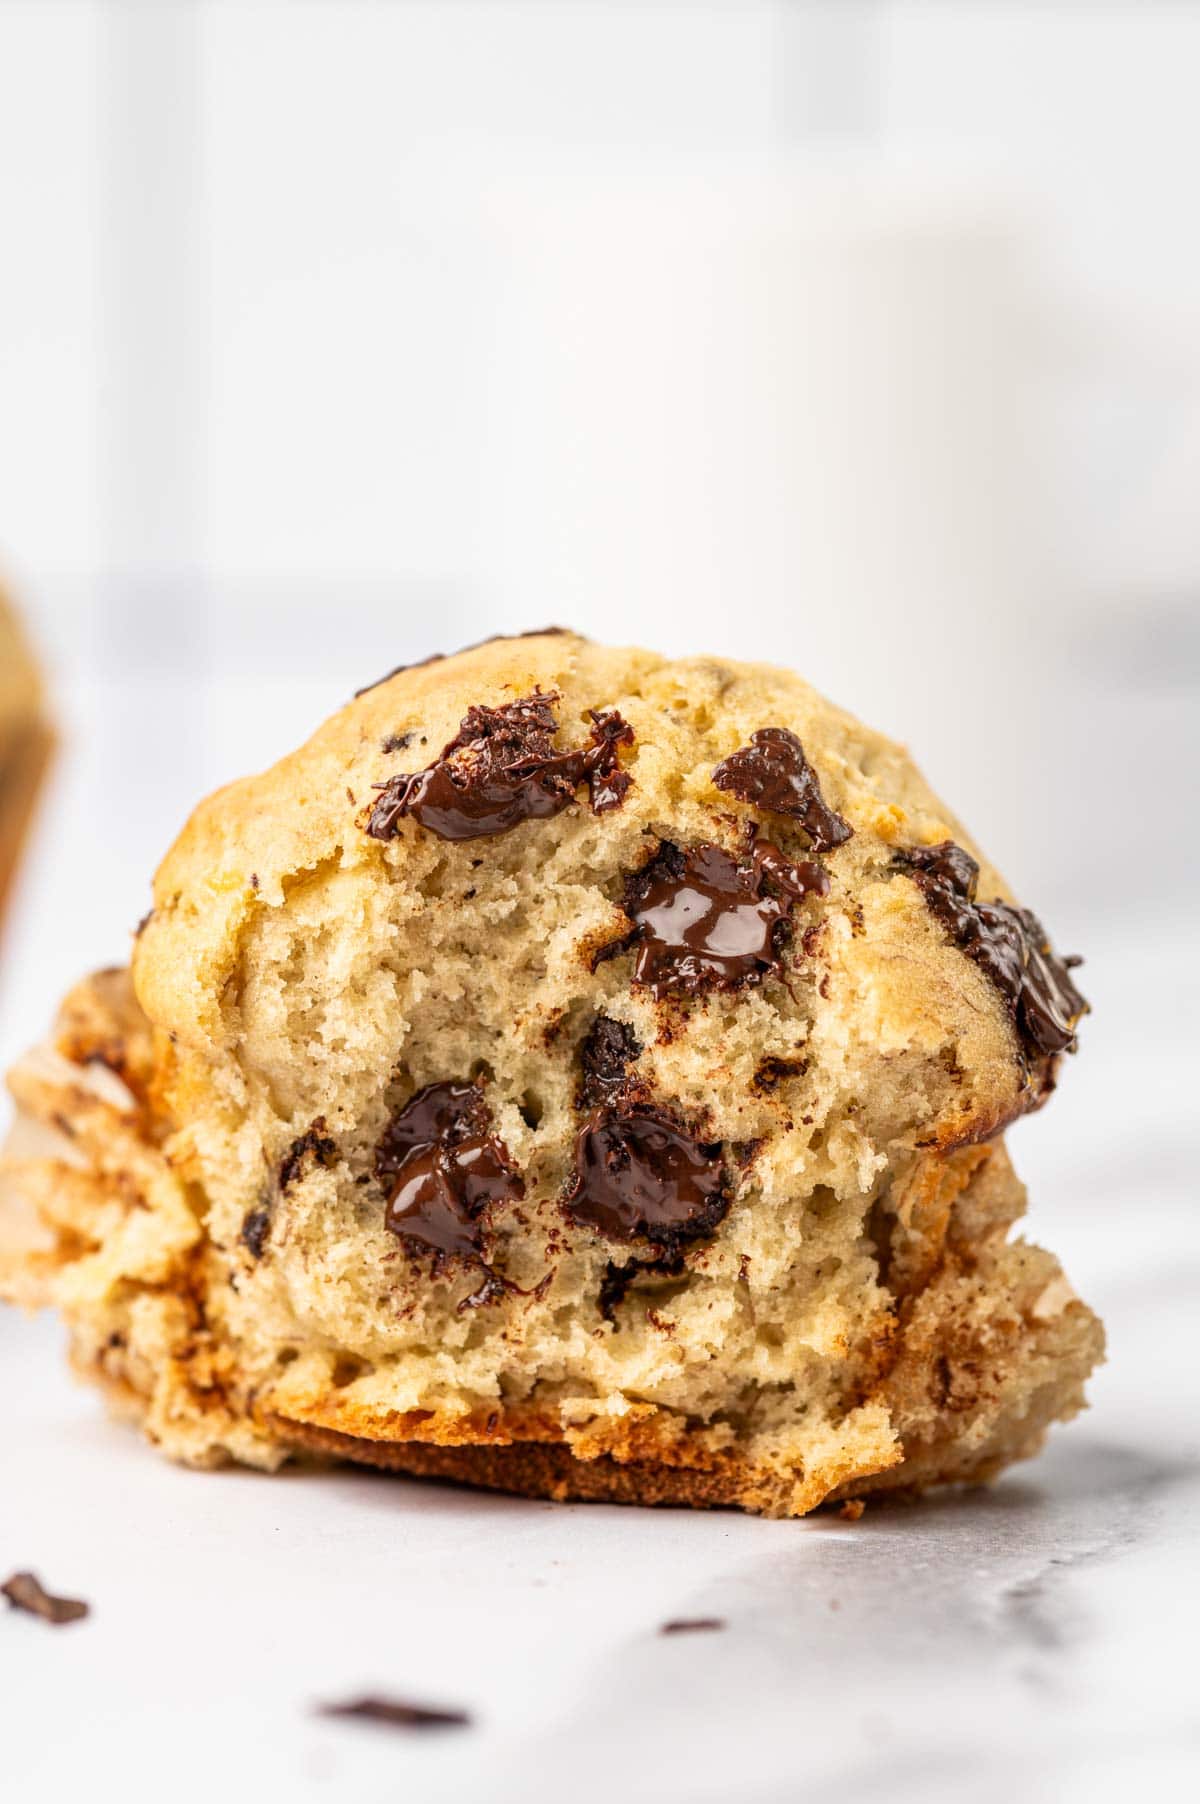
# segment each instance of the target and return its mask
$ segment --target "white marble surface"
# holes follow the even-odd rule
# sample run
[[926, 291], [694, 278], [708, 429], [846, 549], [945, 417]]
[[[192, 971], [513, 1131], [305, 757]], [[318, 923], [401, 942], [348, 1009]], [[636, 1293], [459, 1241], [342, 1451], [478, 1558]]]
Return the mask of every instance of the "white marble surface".
[[[1182, 909], [1139, 914], [1125, 856], [1122, 883], [1087, 920], [1080, 900], [1069, 931], [1088, 952], [1087, 986], [1096, 1010], [1052, 1108], [1014, 1133], [1014, 1154], [1034, 1193], [1030, 1232], [1054, 1248], [1110, 1326], [1110, 1362], [1094, 1381], [1092, 1411], [1055, 1435], [1047, 1455], [986, 1491], [867, 1511], [863, 1521], [760, 1522], [735, 1516], [548, 1506], [364, 1474], [196, 1475], [167, 1466], [63, 1375], [56, 1325], [0, 1313], [0, 1560], [94, 1603], [90, 1621], [59, 1630], [0, 1611], [0, 1788], [22, 1804], [110, 1794], [130, 1801], [263, 1798], [627, 1804], [773, 1804], [777, 1800], [1096, 1800], [1195, 1795], [1200, 1768], [1193, 1620], [1200, 1566], [1200, 1389], [1194, 1345], [1200, 1254], [1192, 1143], [1199, 1068], [1191, 1025], [1200, 1011], [1191, 922]], [[158, 683], [78, 698], [75, 751], [64, 765], [13, 925], [0, 1004], [0, 1053], [36, 1031], [72, 970], [122, 953], [122, 931], [145, 905], [142, 875], [179, 813], [179, 795], [288, 740], [312, 698], [261, 694], [245, 719], [233, 688], [203, 702]], [[471, 1710], [474, 1727], [423, 1738], [312, 1717], [313, 1702], [374, 1688]], [[170, 770], [141, 757], [147, 698], [161, 726], [180, 723]], [[723, 1632], [660, 1638], [666, 1618], [724, 1617]]]

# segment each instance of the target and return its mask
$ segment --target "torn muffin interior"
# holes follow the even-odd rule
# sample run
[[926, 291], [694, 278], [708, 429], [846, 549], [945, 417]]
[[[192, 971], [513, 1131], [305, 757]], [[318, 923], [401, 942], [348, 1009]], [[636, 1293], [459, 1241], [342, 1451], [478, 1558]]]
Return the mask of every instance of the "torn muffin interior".
[[[958, 831], [900, 756], [782, 674], [604, 652], [565, 635], [493, 647], [408, 673], [363, 694], [308, 751], [208, 805], [160, 875], [131, 993], [77, 992], [58, 1051], [13, 1073], [17, 1103], [52, 1139], [12, 1158], [4, 1184], [38, 1217], [44, 1244], [11, 1257], [8, 1284], [57, 1302], [71, 1323], [75, 1357], [177, 1457], [272, 1464], [306, 1449], [549, 1494], [731, 1503], [787, 1515], [862, 1489], [984, 1475], [1036, 1445], [1049, 1421], [1078, 1407], [1100, 1332], [1049, 1256], [1006, 1237], [1024, 1204], [998, 1131], [1043, 1096], [1058, 1051], [1022, 1048], [1039, 1028], [931, 905], [902, 849], [935, 847]], [[444, 747], [424, 770], [394, 776], [385, 743]]]

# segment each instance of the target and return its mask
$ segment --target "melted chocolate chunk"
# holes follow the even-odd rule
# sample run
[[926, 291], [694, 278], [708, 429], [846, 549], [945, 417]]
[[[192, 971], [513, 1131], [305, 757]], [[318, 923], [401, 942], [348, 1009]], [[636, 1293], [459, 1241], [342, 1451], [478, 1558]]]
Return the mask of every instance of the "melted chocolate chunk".
[[636, 1061], [642, 1049], [632, 1030], [626, 1024], [598, 1014], [580, 1047], [581, 1077], [578, 1094], [579, 1106], [587, 1110], [613, 1101], [626, 1082], [628, 1067]]
[[670, 1255], [680, 1243], [713, 1232], [728, 1210], [731, 1197], [720, 1144], [701, 1144], [666, 1113], [650, 1105], [632, 1104], [622, 1109], [601, 1106], [591, 1114], [575, 1139], [575, 1176], [563, 1202], [573, 1223], [590, 1227], [609, 1239], [647, 1239]]
[[908, 849], [898, 855], [898, 863], [913, 879], [934, 916], [969, 957], [983, 969], [1003, 997], [1027, 1052], [1044, 1060], [1075, 1047], [1075, 1028], [1089, 1006], [1070, 978], [1069, 971], [1079, 960], [1057, 958], [1038, 918], [1031, 911], [999, 901], [977, 902], [978, 864], [964, 849], [949, 841], [930, 847]]
[[633, 979], [661, 997], [672, 992], [698, 996], [708, 990], [733, 990], [781, 972], [781, 954], [789, 933], [791, 906], [809, 894], [826, 895], [830, 880], [818, 863], [791, 863], [769, 842], [758, 843], [740, 863], [716, 845], [702, 844], [685, 850], [665, 841], [654, 858], [628, 881], [623, 908], [634, 925], [633, 933], [603, 951], [604, 958], [636, 945], [637, 951]]
[[315, 1119], [305, 1133], [292, 1142], [280, 1163], [278, 1179], [280, 1191], [284, 1190], [300, 1175], [306, 1162], [310, 1159], [321, 1164], [327, 1164], [336, 1154], [336, 1142], [325, 1132], [326, 1126], [325, 1118], [321, 1116]]
[[354, 1719], [402, 1729], [425, 1730], [464, 1727], [470, 1725], [471, 1719], [468, 1713], [458, 1709], [443, 1709], [416, 1704], [393, 1697], [367, 1695], [356, 1699], [318, 1705], [316, 1713], [324, 1717]]
[[[388, 1192], [385, 1225], [408, 1244], [433, 1251], [438, 1262], [456, 1254], [482, 1264], [494, 1280], [483, 1259], [488, 1210], [494, 1206], [518, 1200], [524, 1195], [524, 1186], [503, 1143], [490, 1132], [491, 1113], [477, 1084], [446, 1081], [422, 1088], [388, 1125], [376, 1153], [376, 1173]], [[491, 1299], [476, 1292], [478, 1302]]]
[[91, 1607], [84, 1601], [54, 1595], [48, 1592], [32, 1572], [17, 1572], [0, 1586], [0, 1591], [11, 1607], [39, 1617], [54, 1626], [59, 1626], [88, 1617]]
[[256, 1261], [262, 1258], [271, 1228], [271, 1217], [269, 1208], [262, 1204], [247, 1212], [240, 1231], [240, 1239]]
[[618, 746], [633, 744], [633, 731], [616, 711], [591, 712], [591, 744], [569, 752], [554, 749], [556, 695], [540, 692], [500, 707], [473, 706], [462, 721], [458, 735], [444, 747], [438, 759], [423, 771], [398, 775], [383, 784], [366, 826], [370, 835], [383, 841], [395, 837], [400, 819], [409, 816], [444, 840], [457, 842], [504, 833], [526, 821], [553, 817], [576, 802], [576, 789], [586, 783], [592, 810], [598, 814], [620, 804], [632, 780], [619, 766]]
[[738, 749], [714, 769], [711, 779], [716, 787], [741, 801], [796, 818], [804, 828], [814, 852], [829, 851], [845, 843], [853, 833], [848, 823], [825, 803], [817, 777], [806, 756], [800, 740], [787, 728], [771, 727], [755, 731], [748, 746]]

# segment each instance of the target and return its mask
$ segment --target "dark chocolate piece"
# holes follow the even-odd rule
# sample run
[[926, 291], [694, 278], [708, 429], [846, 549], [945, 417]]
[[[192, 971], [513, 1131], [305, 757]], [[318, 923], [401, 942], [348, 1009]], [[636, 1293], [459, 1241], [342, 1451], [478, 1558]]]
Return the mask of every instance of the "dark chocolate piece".
[[321, 1164], [327, 1164], [337, 1153], [336, 1143], [326, 1132], [326, 1122], [324, 1116], [318, 1116], [302, 1135], [293, 1141], [285, 1153], [279, 1167], [278, 1182], [280, 1190], [284, 1190], [301, 1174], [306, 1161], [310, 1159]]
[[416, 736], [414, 731], [405, 731], [407, 732], [389, 734], [382, 740], [380, 748], [383, 753], [389, 754], [406, 749]]
[[539, 629], [530, 629], [514, 634], [494, 634], [460, 648], [458, 652], [450, 654], [434, 653], [420, 660], [395, 666], [383, 676], [355, 691], [356, 699], [378, 687], [407, 670], [425, 667], [436, 662], [445, 661], [447, 656], [456, 656], [494, 642], [537, 637], [568, 635], [572, 630], [554, 625]]
[[732, 1200], [720, 1144], [701, 1143], [667, 1113], [651, 1105], [633, 1102], [623, 1108], [601, 1107], [593, 1111], [578, 1134], [575, 1146], [575, 1175], [563, 1203], [572, 1223], [590, 1227], [611, 1240], [645, 1238], [670, 1255], [681, 1243], [713, 1232], [725, 1215]]
[[628, 1067], [636, 1061], [643, 1049], [628, 1024], [598, 1014], [580, 1046], [581, 1077], [578, 1094], [578, 1106], [590, 1109], [613, 1100], [626, 1083]]
[[1031, 911], [997, 900], [983, 903], [976, 901], [979, 867], [971, 855], [950, 840], [931, 847], [906, 849], [898, 855], [898, 865], [910, 875], [936, 919], [970, 958], [981, 967], [1002, 995], [1027, 1052], [1035, 1058], [1048, 1059], [1075, 1047], [1076, 1024], [1090, 1008], [1068, 974], [1080, 960], [1055, 956], [1041, 922]]
[[724, 1631], [726, 1624], [725, 1619], [713, 1618], [699, 1618], [673, 1619], [662, 1624], [658, 1632], [663, 1635], [671, 1635], [696, 1632]]
[[59, 1626], [88, 1617], [91, 1607], [84, 1601], [53, 1595], [47, 1591], [32, 1572], [17, 1572], [0, 1586], [0, 1590], [11, 1607], [37, 1616], [51, 1625]]
[[368, 818], [367, 833], [383, 841], [395, 837], [400, 819], [409, 816], [444, 840], [458, 842], [501, 834], [526, 821], [553, 817], [576, 802], [576, 788], [586, 783], [593, 812], [598, 814], [620, 804], [632, 780], [619, 766], [618, 746], [633, 744], [632, 730], [616, 711], [591, 712], [591, 744], [571, 751], [554, 750], [556, 694], [540, 692], [496, 708], [476, 706], [468, 710], [457, 736], [445, 746], [437, 760], [421, 772], [399, 774], [377, 787], [380, 792]]
[[711, 779], [717, 788], [739, 800], [798, 820], [808, 836], [812, 850], [829, 851], [845, 843], [853, 833], [848, 823], [825, 803], [817, 778], [796, 735], [782, 726], [756, 730], [749, 745], [738, 749], [714, 769]]
[[470, 1726], [471, 1718], [467, 1712], [457, 1709], [434, 1708], [391, 1697], [368, 1695], [359, 1698], [318, 1705], [315, 1714], [330, 1718], [363, 1720], [390, 1727], [417, 1730], [456, 1728]]
[[661, 997], [673, 992], [697, 996], [709, 990], [734, 990], [759, 981], [769, 973], [781, 975], [781, 955], [789, 933], [791, 906], [808, 895], [827, 895], [830, 881], [819, 863], [791, 863], [769, 842], [758, 842], [741, 862], [716, 845], [701, 844], [685, 850], [665, 841], [649, 863], [628, 880], [623, 907], [634, 926], [632, 934], [602, 952], [608, 957], [632, 945], [638, 949], [632, 978]]
[[[409, 1244], [433, 1251], [439, 1262], [457, 1254], [482, 1264], [489, 1209], [524, 1197], [524, 1185], [503, 1143], [490, 1132], [491, 1113], [477, 1084], [448, 1081], [423, 1087], [390, 1122], [376, 1150], [376, 1173], [388, 1192], [385, 1225]], [[490, 1300], [475, 1293], [477, 1302]]]
[[262, 1258], [271, 1228], [271, 1216], [269, 1207], [260, 1204], [246, 1213], [240, 1232], [240, 1239], [256, 1261]]
[[152, 905], [148, 910], [139, 920], [134, 930], [133, 937], [138, 940], [154, 918], [155, 910]]

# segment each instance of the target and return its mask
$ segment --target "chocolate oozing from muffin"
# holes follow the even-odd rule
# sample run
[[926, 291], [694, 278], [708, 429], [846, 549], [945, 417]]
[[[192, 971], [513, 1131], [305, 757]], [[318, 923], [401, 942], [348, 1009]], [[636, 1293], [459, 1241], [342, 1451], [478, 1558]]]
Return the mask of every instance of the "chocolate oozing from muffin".
[[720, 1143], [702, 1143], [668, 1113], [650, 1104], [631, 1101], [623, 1106], [603, 1106], [593, 1111], [577, 1135], [574, 1152], [575, 1174], [564, 1199], [565, 1212], [575, 1225], [589, 1227], [607, 1239], [623, 1241], [646, 1239], [655, 1245], [659, 1256], [673, 1254], [681, 1243], [712, 1233], [729, 1210], [730, 1190]]
[[523, 1198], [525, 1185], [502, 1141], [491, 1132], [492, 1115], [478, 1084], [446, 1081], [423, 1087], [390, 1121], [376, 1150], [375, 1170], [388, 1195], [385, 1226], [411, 1246], [433, 1251], [436, 1265], [456, 1255], [482, 1264], [490, 1209]]
[[896, 862], [915, 882], [932, 914], [962, 949], [986, 973], [1004, 999], [1028, 1055], [1044, 1060], [1076, 1047], [1076, 1025], [1090, 1007], [1068, 974], [1081, 960], [1055, 956], [1043, 927], [1032, 911], [1000, 901], [976, 901], [979, 867], [969, 853], [950, 840], [930, 847], [905, 849]]
[[551, 818], [575, 803], [577, 789], [586, 783], [591, 808], [596, 815], [621, 804], [632, 779], [619, 765], [618, 748], [633, 744], [633, 731], [616, 710], [591, 711], [590, 744], [568, 751], [555, 750], [557, 694], [539, 692], [499, 707], [473, 706], [462, 720], [459, 732], [432, 764], [420, 772], [396, 775], [381, 786], [365, 830], [380, 841], [395, 837], [401, 818], [409, 817], [444, 840], [458, 842], [505, 833], [525, 821]]
[[848, 823], [824, 801], [817, 777], [797, 736], [785, 727], [767, 727], [753, 733], [749, 744], [734, 752], [714, 769], [711, 777], [715, 787], [741, 801], [795, 818], [807, 833], [812, 850], [819, 852], [832, 850], [846, 842], [853, 833]]
[[820, 865], [809, 861], [793, 863], [768, 842], [755, 843], [747, 857], [738, 860], [718, 846], [703, 843], [686, 849], [664, 841], [652, 859], [628, 880], [623, 906], [634, 930], [601, 951], [604, 958], [636, 946], [633, 981], [650, 989], [657, 998], [675, 994], [697, 996], [712, 990], [732, 991], [760, 981], [769, 973], [780, 975], [782, 950], [788, 938], [792, 905], [810, 895], [827, 895], [830, 881]]

